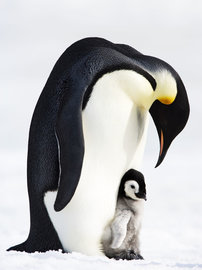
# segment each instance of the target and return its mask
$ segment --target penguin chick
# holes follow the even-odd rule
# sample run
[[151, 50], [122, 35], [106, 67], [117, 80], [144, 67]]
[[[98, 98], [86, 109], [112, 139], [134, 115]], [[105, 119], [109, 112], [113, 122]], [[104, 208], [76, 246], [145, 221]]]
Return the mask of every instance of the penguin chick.
[[140, 247], [139, 236], [141, 227], [143, 210], [144, 206], [144, 202], [146, 199], [146, 187], [143, 174], [138, 171], [131, 169], [123, 176], [119, 189], [116, 209], [114, 218], [110, 224], [106, 228], [103, 235], [102, 241], [102, 245], [105, 255], [110, 258], [131, 260], [134, 259], [144, 259], [140, 254]]

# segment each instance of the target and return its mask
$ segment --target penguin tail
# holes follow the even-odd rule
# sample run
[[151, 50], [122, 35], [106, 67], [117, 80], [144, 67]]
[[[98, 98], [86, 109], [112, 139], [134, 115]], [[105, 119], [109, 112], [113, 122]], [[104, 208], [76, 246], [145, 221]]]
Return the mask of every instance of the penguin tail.
[[38, 252], [45, 252], [51, 250], [65, 252], [58, 238], [54, 237], [54, 236], [46, 238], [45, 237], [47, 235], [43, 235], [44, 237], [45, 239], [40, 238], [42, 237], [32, 236], [30, 235], [26, 241], [22, 243], [11, 247], [6, 250], [9, 251], [15, 251], [31, 253]]
[[26, 245], [24, 241], [23, 243], [13, 246], [7, 249], [7, 251], [20, 251], [21, 252], [26, 251]]

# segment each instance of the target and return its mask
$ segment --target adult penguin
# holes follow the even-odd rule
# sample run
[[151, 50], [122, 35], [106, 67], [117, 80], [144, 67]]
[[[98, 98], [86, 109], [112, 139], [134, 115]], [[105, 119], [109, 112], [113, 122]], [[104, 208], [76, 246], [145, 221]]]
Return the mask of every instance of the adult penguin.
[[102, 255], [100, 242], [105, 226], [112, 220], [115, 210], [118, 190], [121, 179], [125, 172], [132, 167], [138, 169], [141, 163], [146, 137], [149, 111], [155, 123], [160, 141], [160, 151], [157, 166], [162, 162], [172, 141], [184, 127], [189, 115], [189, 106], [186, 91], [182, 81], [176, 71], [169, 65], [160, 59], [142, 54], [130, 46], [112, 43], [104, 39], [98, 38], [86, 38], [71, 45], [62, 55], [56, 63], [49, 77], [36, 106], [32, 119], [29, 136], [27, 173], [30, 208], [30, 230], [28, 238], [24, 243], [10, 248], [9, 250], [13, 250], [30, 252], [62, 249], [67, 252], [75, 251], [90, 255]]

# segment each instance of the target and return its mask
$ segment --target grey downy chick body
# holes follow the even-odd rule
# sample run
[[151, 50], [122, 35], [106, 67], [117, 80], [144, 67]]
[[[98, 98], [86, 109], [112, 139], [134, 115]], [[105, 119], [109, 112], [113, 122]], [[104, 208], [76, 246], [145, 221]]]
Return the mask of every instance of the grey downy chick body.
[[102, 241], [102, 245], [105, 255], [110, 258], [131, 260], [134, 259], [143, 259], [140, 253], [140, 244], [139, 237], [141, 226], [144, 207], [144, 203], [146, 199], [146, 188], [144, 178], [144, 176], [138, 171], [131, 169], [125, 173], [121, 181], [119, 190], [115, 215], [112, 221], [106, 228], [103, 235]]

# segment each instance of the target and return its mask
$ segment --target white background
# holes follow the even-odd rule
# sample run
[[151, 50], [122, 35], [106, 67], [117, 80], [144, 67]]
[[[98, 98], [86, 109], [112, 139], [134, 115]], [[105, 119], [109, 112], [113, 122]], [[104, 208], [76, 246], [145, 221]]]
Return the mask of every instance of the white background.
[[[177, 0], [163, 1], [157, 0], [145, 1], [128, 0], [122, 1], [116, 0], [104, 0], [100, 1], [85, 0], [1, 0], [0, 5], [0, 97], [0, 223], [0, 269], [35, 269], [39, 267], [45, 269], [114, 269], [134, 268], [139, 269], [202, 269], [202, 178], [201, 174], [202, 160], [202, 130], [201, 126], [202, 110], [201, 106], [202, 98], [201, 84], [202, 58], [202, 5], [200, 0]], [[91, 258], [75, 254], [66, 255], [58, 253], [36, 254], [32, 255], [11, 253], [3, 251], [10, 246], [24, 241], [27, 235], [29, 227], [29, 221], [28, 200], [26, 190], [26, 155], [29, 126], [34, 107], [55, 62], [65, 49], [75, 41], [90, 36], [103, 37], [113, 42], [129, 44], [143, 53], [158, 57], [166, 61], [174, 67], [180, 75], [187, 89], [191, 107], [191, 113], [189, 121], [185, 129], [176, 139], [173, 143], [164, 162], [158, 169], [153, 169], [158, 157], [159, 145], [155, 129], [151, 120], [143, 167], [147, 183], [148, 199], [146, 204], [145, 217], [142, 232], [142, 254], [146, 260], [142, 262], [115, 262], [111, 260], [98, 258]]]

